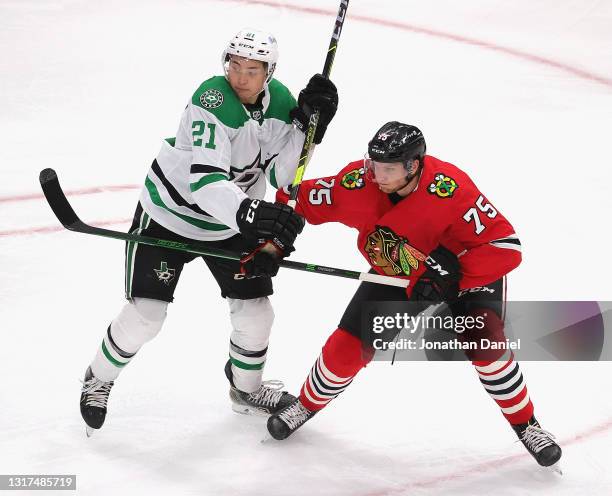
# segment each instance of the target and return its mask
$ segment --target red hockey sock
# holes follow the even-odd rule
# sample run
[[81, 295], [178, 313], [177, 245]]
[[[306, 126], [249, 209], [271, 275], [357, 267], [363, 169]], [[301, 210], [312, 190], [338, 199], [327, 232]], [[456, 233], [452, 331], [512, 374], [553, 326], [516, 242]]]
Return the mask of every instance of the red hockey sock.
[[323, 408], [334, 398], [347, 388], [358, 371], [366, 365], [372, 359], [372, 354], [363, 351], [361, 340], [339, 327], [328, 339], [323, 348], [321, 354], [313, 366], [300, 392], [300, 400], [305, 407], [312, 411], [317, 411]]
[[526, 423], [533, 414], [534, 408], [529, 396], [526, 384], [521, 373], [518, 362], [514, 361], [512, 352], [508, 350], [496, 361], [476, 361], [472, 362], [485, 389], [500, 407], [503, 414], [510, 424], [517, 424]]

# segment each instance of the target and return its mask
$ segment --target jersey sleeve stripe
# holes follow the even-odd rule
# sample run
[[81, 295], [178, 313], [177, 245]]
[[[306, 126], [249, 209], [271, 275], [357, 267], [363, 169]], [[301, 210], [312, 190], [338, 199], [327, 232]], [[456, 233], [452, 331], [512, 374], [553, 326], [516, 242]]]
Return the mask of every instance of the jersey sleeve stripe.
[[226, 170], [220, 167], [213, 166], [204, 164], [192, 164], [190, 170], [190, 174], [203, 173], [222, 173], [227, 174]]
[[522, 249], [520, 245], [509, 244], [495, 243], [496, 244], [490, 243], [494, 246], [498, 248], [509, 249], [517, 251], [522, 252]]
[[180, 213], [168, 207], [162, 199], [156, 186], [148, 176], [145, 181], [145, 185], [150, 199], [153, 204], [171, 213], [185, 222], [202, 229], [214, 231], [221, 231], [229, 229], [229, 227], [219, 223], [214, 223], [194, 218]]
[[228, 180], [227, 175], [219, 173], [213, 173], [205, 175], [196, 182], [190, 184], [190, 188], [191, 192], [197, 191], [208, 184], [223, 180]]
[[490, 241], [489, 244], [499, 248], [510, 249], [518, 251], [521, 251], [521, 245], [520, 241], [516, 235], [513, 235]]
[[206, 216], [211, 217], [211, 215], [202, 209], [196, 204], [189, 203], [176, 189], [170, 181], [166, 177], [156, 159], [151, 168], [152, 171], [167, 191], [170, 197], [175, 204], [179, 206], [185, 207], [191, 210], [195, 213]]

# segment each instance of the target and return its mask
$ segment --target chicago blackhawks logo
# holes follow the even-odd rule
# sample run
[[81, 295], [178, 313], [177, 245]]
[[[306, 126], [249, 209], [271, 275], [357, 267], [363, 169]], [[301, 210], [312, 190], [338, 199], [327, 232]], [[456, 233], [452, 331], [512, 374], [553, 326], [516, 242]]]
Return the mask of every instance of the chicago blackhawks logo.
[[219, 91], [215, 89], [207, 89], [200, 97], [200, 102], [203, 107], [207, 109], [212, 109], [217, 108], [222, 105], [224, 99], [223, 94]]
[[365, 185], [364, 174], [365, 176], [365, 168], [361, 167], [363, 168], [355, 169], [348, 172], [342, 177], [341, 181], [341, 185], [345, 188], [351, 190], [363, 188]]
[[366, 240], [364, 250], [369, 256], [371, 264], [381, 268], [385, 274], [390, 276], [403, 275], [410, 275], [412, 271], [419, 269], [419, 262], [424, 262], [427, 257], [409, 244], [407, 239], [399, 236], [390, 229], [383, 226], [376, 226], [376, 230], [369, 234]]
[[431, 183], [428, 187], [429, 192], [436, 195], [441, 198], [452, 198], [454, 191], [459, 187], [454, 179], [441, 173], [437, 173], [435, 177], [435, 181]]

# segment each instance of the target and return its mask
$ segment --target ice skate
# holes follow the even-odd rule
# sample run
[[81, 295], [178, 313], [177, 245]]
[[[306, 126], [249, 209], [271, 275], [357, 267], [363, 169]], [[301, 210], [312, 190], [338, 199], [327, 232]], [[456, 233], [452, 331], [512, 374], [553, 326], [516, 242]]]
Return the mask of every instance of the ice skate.
[[561, 474], [562, 473], [558, 463], [562, 455], [562, 451], [558, 444], [554, 441], [554, 436], [549, 432], [543, 429], [533, 415], [528, 423], [515, 425], [512, 426], [518, 437], [528, 451], [541, 466], [548, 467]]
[[304, 407], [299, 398], [295, 398], [293, 402], [284, 409], [278, 413], [273, 415], [268, 419], [267, 426], [268, 431], [273, 438], [277, 440], [282, 440], [287, 438], [296, 430], [309, 420], [316, 413]]
[[240, 390], [235, 387], [233, 383], [231, 369], [231, 361], [228, 361], [225, 368], [225, 372], [230, 382], [230, 398], [232, 402], [232, 409], [237, 413], [260, 416], [268, 416], [281, 410], [293, 402], [296, 398], [288, 392], [282, 390], [284, 384], [280, 381], [275, 380], [263, 381], [259, 389], [253, 392], [249, 393]]
[[87, 437], [91, 437], [94, 432], [102, 427], [104, 423], [107, 411], [107, 404], [110, 391], [115, 382], [105, 382], [94, 377], [90, 367], [88, 367], [82, 385], [80, 404], [80, 409], [82, 417], [86, 424], [86, 431]]

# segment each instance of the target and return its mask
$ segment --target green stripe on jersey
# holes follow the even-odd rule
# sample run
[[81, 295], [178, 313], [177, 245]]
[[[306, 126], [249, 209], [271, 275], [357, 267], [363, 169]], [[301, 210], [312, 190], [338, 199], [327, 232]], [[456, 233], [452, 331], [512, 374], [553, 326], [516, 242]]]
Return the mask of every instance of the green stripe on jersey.
[[278, 189], [278, 185], [275, 173], [275, 165], [272, 165], [270, 169], [270, 171], [269, 176], [271, 185], [275, 188]]
[[190, 183], [190, 192], [194, 192], [200, 189], [204, 186], [211, 183], [223, 180], [228, 180], [228, 178], [225, 174], [221, 173], [211, 173], [201, 178], [195, 183]]
[[154, 183], [147, 177], [145, 181], [145, 185], [147, 189], [152, 202], [157, 206], [166, 210], [182, 220], [190, 224], [205, 230], [214, 231], [221, 231], [230, 229], [229, 227], [222, 224], [209, 222], [191, 217], [177, 212], [165, 205]]

